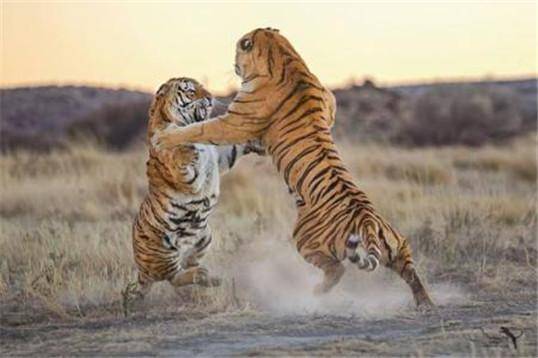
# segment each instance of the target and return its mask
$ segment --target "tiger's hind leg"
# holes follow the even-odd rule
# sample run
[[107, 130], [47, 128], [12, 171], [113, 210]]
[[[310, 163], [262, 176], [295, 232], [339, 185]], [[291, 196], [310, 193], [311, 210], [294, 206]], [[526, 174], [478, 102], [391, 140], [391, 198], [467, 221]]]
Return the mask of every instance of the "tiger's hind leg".
[[399, 274], [410, 287], [416, 304], [420, 308], [433, 307], [435, 306], [415, 268], [411, 255], [411, 250], [407, 241], [404, 241], [404, 243], [395, 259], [386, 265]]
[[321, 252], [305, 253], [300, 251], [300, 254], [304, 257], [306, 261], [322, 270], [324, 274], [323, 281], [315, 286], [314, 291], [315, 294], [321, 294], [329, 292], [341, 279], [345, 271], [344, 266], [338, 261], [332, 257], [324, 254]]
[[182, 260], [180, 264], [182, 268], [175, 272], [175, 274], [168, 280], [176, 289], [183, 286], [195, 284], [204, 287], [212, 287], [221, 285], [221, 279], [210, 275], [207, 269], [202, 266], [200, 266], [199, 261], [204, 255], [212, 240], [211, 235], [206, 235], [199, 243], [196, 251]]
[[324, 277], [323, 281], [314, 288], [314, 294], [320, 294], [329, 292], [335, 285], [339, 283], [345, 271], [344, 267], [339, 261], [335, 261], [331, 263], [320, 268], [324, 271]]
[[122, 304], [124, 315], [128, 316], [133, 306], [134, 305], [142, 301], [149, 292], [154, 282], [153, 280], [139, 272], [136, 282], [131, 282], [127, 283], [125, 289], [121, 291], [122, 297]]
[[144, 298], [149, 292], [154, 282], [154, 281], [140, 272], [138, 273], [137, 288], [137, 293], [141, 296], [139, 297]]
[[168, 281], [176, 288], [188, 285], [195, 284], [199, 285], [203, 287], [212, 287], [221, 285], [221, 280], [218, 278], [210, 276], [208, 272], [204, 267], [198, 266], [192, 266], [185, 270], [179, 271]]
[[145, 275], [139, 271], [137, 275], [137, 281], [133, 283], [128, 283], [124, 291], [123, 290], [124, 299], [131, 300], [129, 301], [141, 300], [148, 294], [154, 282], [153, 280]]

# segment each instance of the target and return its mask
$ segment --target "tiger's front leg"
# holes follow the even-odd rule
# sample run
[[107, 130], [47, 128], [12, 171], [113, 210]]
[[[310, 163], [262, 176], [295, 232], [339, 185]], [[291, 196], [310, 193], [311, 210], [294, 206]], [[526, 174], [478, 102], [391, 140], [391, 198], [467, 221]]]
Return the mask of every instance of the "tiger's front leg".
[[218, 154], [218, 158], [219, 170], [220, 174], [224, 174], [233, 167], [238, 159], [243, 156], [251, 153], [255, 153], [261, 156], [266, 155], [266, 151], [259, 139], [254, 141], [250, 141], [246, 144], [239, 144], [228, 146], [217, 146], [216, 150]]
[[206, 144], [222, 145], [231, 144], [243, 144], [251, 140], [258, 139], [262, 133], [263, 129], [263, 122], [245, 122], [241, 116], [228, 113], [210, 120], [189, 125], [185, 127], [179, 127], [175, 125], [170, 125], [165, 129], [160, 131], [156, 131], [151, 140], [152, 145], [158, 150], [170, 149], [179, 145], [199, 143]]
[[220, 286], [221, 282], [221, 279], [210, 275], [207, 269], [201, 266], [194, 266], [182, 271], [176, 273], [169, 281], [173, 286], [177, 288], [188, 285], [194, 284], [199, 285], [203, 287], [213, 287]]

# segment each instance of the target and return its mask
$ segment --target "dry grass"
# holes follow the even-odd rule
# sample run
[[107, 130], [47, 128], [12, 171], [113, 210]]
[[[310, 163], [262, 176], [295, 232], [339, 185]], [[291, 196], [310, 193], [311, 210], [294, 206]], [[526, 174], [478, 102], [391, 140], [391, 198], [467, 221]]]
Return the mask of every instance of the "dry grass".
[[[0, 157], [1, 184], [0, 289], [0, 304], [21, 311], [31, 308], [45, 317], [57, 316], [65, 318], [94, 316], [109, 311], [116, 312], [121, 290], [134, 276], [130, 236], [131, 223], [146, 190], [145, 153], [141, 151], [122, 153], [105, 152], [89, 147], [77, 147], [68, 152], [41, 155], [21, 153]], [[505, 146], [474, 149], [459, 147], [414, 150], [372, 145], [342, 148], [344, 157], [362, 189], [366, 191], [381, 212], [411, 240], [420, 269], [431, 282], [450, 282], [499, 293], [506, 289], [536, 288], [536, 177], [535, 138], [527, 137]], [[243, 246], [267, 240], [288, 242], [294, 218], [294, 208], [283, 184], [268, 159], [250, 158], [242, 161], [234, 171], [223, 178], [221, 202], [211, 221], [216, 241], [207, 259], [209, 266], [226, 274], [237, 270], [236, 266], [251, 258], [237, 254]], [[224, 287], [207, 292], [196, 291], [195, 295], [215, 309], [225, 309], [237, 304], [229, 279]], [[172, 292], [164, 285], [149, 297], [155, 304], [171, 298]], [[15, 321], [22, 318], [5, 315], [2, 320]], [[271, 256], [271, 252], [259, 252], [259, 256]]]

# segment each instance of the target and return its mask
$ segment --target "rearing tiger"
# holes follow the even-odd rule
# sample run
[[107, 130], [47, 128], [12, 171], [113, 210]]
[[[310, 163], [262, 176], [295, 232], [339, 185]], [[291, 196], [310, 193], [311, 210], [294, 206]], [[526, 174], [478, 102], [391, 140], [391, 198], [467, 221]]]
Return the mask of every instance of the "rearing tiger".
[[[167, 280], [175, 287], [193, 284], [204, 286], [219, 285], [220, 279], [210, 276], [207, 271], [199, 262], [211, 243], [212, 237], [208, 222], [208, 218], [219, 196], [219, 174], [231, 168], [238, 157], [249, 152], [261, 152], [254, 144], [217, 147], [211, 145], [195, 144], [185, 144], [169, 150], [157, 151], [150, 146], [147, 174], [149, 183], [149, 191], [141, 206], [133, 226], [133, 244], [134, 256], [138, 269], [138, 282], [135, 293], [142, 298], [156, 281]], [[203, 86], [193, 79], [183, 77], [171, 79], [161, 86], [151, 104], [149, 113], [148, 138], [171, 123], [182, 126], [206, 120], [212, 108], [213, 97]]]
[[273, 29], [255, 29], [242, 37], [237, 44], [235, 64], [236, 73], [242, 78], [242, 87], [224, 115], [182, 128], [170, 127], [154, 136], [152, 140], [158, 148], [168, 148], [187, 143], [203, 143], [222, 144], [243, 143], [255, 139], [261, 139], [295, 199], [298, 210], [298, 217], [293, 235], [299, 253], [310, 263], [324, 271], [324, 279], [314, 290], [319, 293], [328, 291], [339, 282], [344, 272], [343, 260], [348, 259], [362, 269], [375, 270], [379, 262], [397, 272], [410, 286], [417, 306], [433, 304], [415, 269], [408, 241], [402, 236], [376, 211], [364, 192], [358, 189], [343, 162], [331, 136], [330, 128], [335, 118], [335, 99], [331, 92], [321, 85], [286, 38]]

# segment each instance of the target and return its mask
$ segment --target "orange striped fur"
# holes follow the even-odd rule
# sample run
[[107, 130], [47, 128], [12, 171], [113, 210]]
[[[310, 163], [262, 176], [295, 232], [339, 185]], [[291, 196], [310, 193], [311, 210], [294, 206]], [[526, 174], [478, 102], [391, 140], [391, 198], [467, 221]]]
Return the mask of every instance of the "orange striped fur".
[[[255, 150], [251, 145], [235, 145], [218, 147], [202, 144], [185, 144], [166, 150], [158, 151], [150, 146], [147, 174], [149, 184], [148, 193], [134, 222], [132, 238], [135, 262], [138, 268], [138, 288], [134, 291], [143, 297], [150, 289], [153, 282], [167, 280], [175, 287], [193, 284], [207, 286], [219, 284], [219, 279], [211, 277], [199, 261], [207, 250], [212, 240], [208, 218], [219, 196], [219, 174], [231, 168], [239, 156]], [[149, 113], [148, 138], [158, 131], [169, 125], [184, 126], [207, 119], [211, 110], [213, 98], [197, 81], [189, 78], [174, 78], [162, 85], [152, 102]]]
[[408, 241], [393, 228], [375, 209], [365, 193], [360, 190], [343, 162], [331, 135], [330, 128], [335, 118], [335, 99], [331, 92], [320, 84], [315, 75], [310, 72], [305, 63], [286, 38], [274, 29], [257, 29], [243, 36], [237, 43], [235, 67], [237, 73], [242, 79], [242, 87], [224, 115], [182, 128], [168, 128], [152, 137], [157, 148], [169, 148], [188, 143], [208, 143], [221, 144], [244, 143], [249, 140], [261, 139], [296, 201], [298, 216], [293, 235], [298, 251], [307, 261], [324, 271], [324, 280], [315, 288], [316, 292], [327, 292], [338, 283], [344, 272], [343, 261], [349, 260], [362, 269], [375, 270], [379, 262], [398, 273], [410, 286], [417, 305], [433, 305], [415, 269]]

